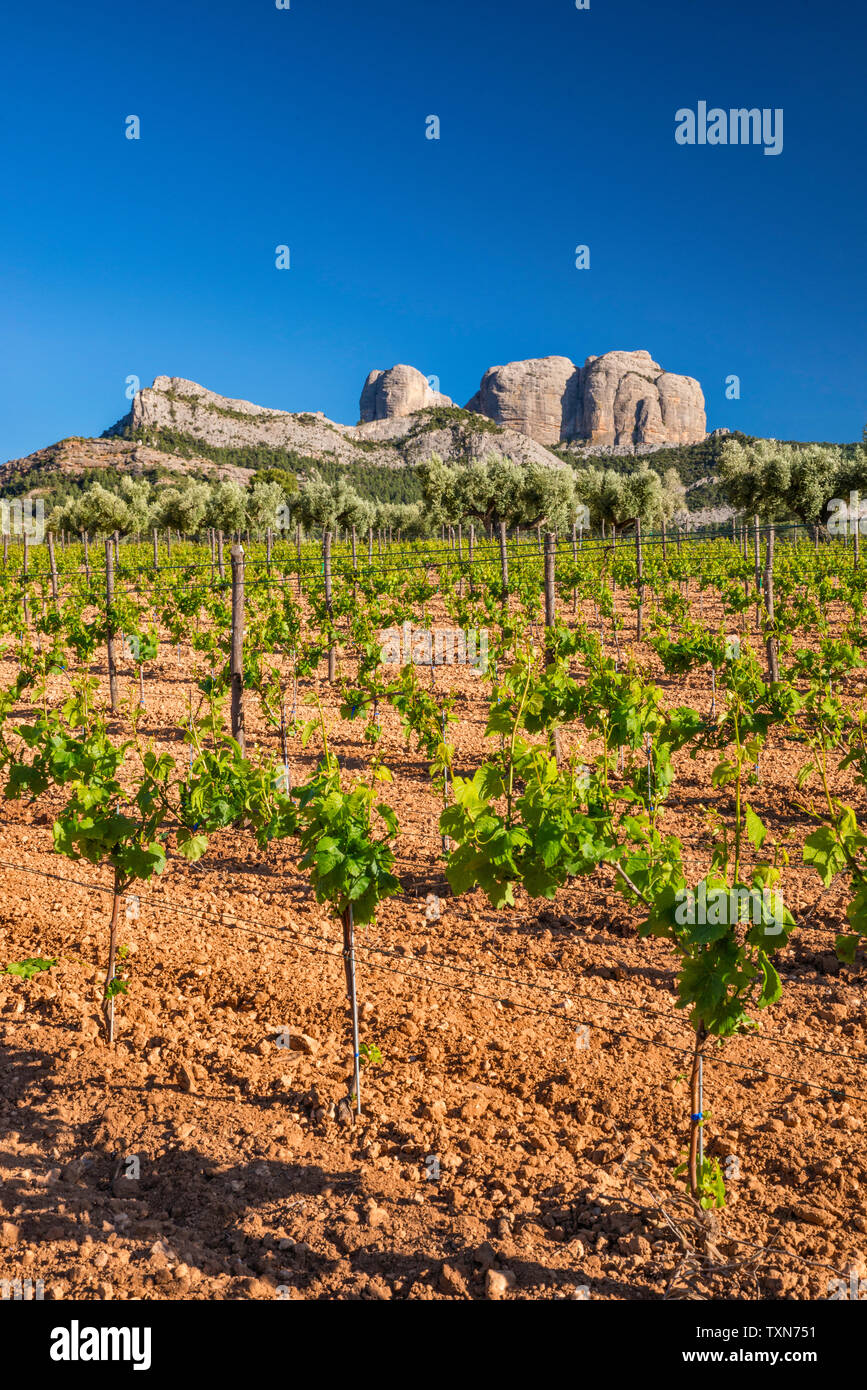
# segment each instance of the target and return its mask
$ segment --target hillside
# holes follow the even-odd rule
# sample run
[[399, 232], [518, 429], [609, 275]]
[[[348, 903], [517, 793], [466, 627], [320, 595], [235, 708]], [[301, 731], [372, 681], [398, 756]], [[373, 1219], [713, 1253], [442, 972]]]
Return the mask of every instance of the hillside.
[[289, 413], [222, 396], [186, 379], [161, 376], [135, 396], [130, 411], [98, 439], [70, 437], [0, 466], [0, 496], [40, 495], [52, 504], [66, 500], [96, 479], [110, 487], [127, 474], [157, 484], [176, 482], [187, 476], [210, 481], [229, 477], [245, 485], [255, 471], [279, 468], [302, 479], [315, 469], [330, 481], [345, 475], [362, 497], [377, 502], [413, 502], [421, 497], [416, 467], [434, 453], [447, 462], [482, 459], [493, 451], [524, 465], [535, 463], [554, 468], [595, 466], [625, 473], [645, 462], [660, 473], [675, 467], [687, 490], [689, 509], [698, 523], [725, 521], [732, 511], [720, 497], [716, 475], [726, 437], [747, 440], [747, 435], [717, 431], [697, 442], [680, 444], [594, 445], [575, 440], [546, 446], [521, 431], [496, 423], [487, 416], [449, 404], [432, 404], [406, 414], [368, 420], [355, 426], [338, 425], [321, 413]]

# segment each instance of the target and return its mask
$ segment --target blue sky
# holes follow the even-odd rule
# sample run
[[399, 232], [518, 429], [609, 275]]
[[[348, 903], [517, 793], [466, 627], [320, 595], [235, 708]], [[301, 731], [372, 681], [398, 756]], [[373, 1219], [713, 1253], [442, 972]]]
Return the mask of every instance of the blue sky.
[[[577, 361], [613, 349], [647, 348], [666, 369], [699, 377], [707, 400], [709, 423], [782, 438], [857, 439], [867, 418], [865, 351], [864, 9], [846, 0], [805, 3], [597, 0], [580, 12], [572, 0], [442, 0], [437, 5], [400, 0], [293, 0], [287, 11], [266, 0], [131, 4], [44, 2], [7, 11], [0, 74], [5, 210], [0, 222], [0, 459], [18, 456], [70, 434], [98, 434], [127, 411], [126, 377], [185, 376], [227, 395], [353, 423], [368, 370], [405, 361], [439, 377], [442, 390], [464, 405], [487, 366], [526, 357], [563, 353]], [[675, 112], [704, 100], [711, 106], [784, 109], [784, 148], [775, 158], [758, 147], [676, 145]], [[275, 247], [290, 246], [291, 269], [275, 269]], [[441, 139], [425, 139], [426, 116], [440, 116]], [[575, 269], [577, 244], [590, 246], [590, 270]], [[726, 377], [740, 376], [741, 399], [725, 399]], [[141, 139], [124, 138], [128, 115], [140, 116]]]

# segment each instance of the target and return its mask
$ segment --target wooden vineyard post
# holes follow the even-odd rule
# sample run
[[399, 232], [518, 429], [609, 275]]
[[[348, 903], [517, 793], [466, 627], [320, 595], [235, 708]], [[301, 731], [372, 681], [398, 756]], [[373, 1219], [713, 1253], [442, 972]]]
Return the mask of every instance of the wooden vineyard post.
[[268, 527], [266, 533], [266, 563], [269, 574], [270, 573], [272, 556], [273, 535], [271, 527]]
[[106, 611], [107, 654], [111, 711], [115, 715], [118, 711], [117, 673], [115, 659], [114, 594], [114, 550], [112, 537], [107, 537], [105, 543], [106, 570], [105, 589]]
[[641, 519], [636, 517], [636, 551], [638, 598], [637, 621], [637, 641], [641, 643], [643, 635], [644, 597], [642, 535], [641, 537]]
[[754, 514], [753, 523], [754, 553], [754, 568], [756, 597], [755, 614], [755, 620], [757, 631], [760, 626], [760, 594], [762, 583], [760, 567], [761, 548], [759, 522], [759, 516]]
[[232, 581], [232, 618], [230, 671], [231, 677], [231, 731], [243, 754], [245, 750], [243, 694], [244, 584], [244, 551], [242, 545], [233, 545], [230, 550]]
[[49, 531], [47, 539], [50, 568], [52, 593], [55, 610], [58, 608], [59, 597], [58, 592], [58, 579], [53, 534]]
[[152, 533], [153, 561], [153, 567], [155, 572], [158, 572], [159, 568], [159, 549], [158, 532], [156, 528], [153, 528]]
[[[545, 535], [544, 550], [544, 580], [546, 647], [545, 656], [546, 666], [552, 665], [555, 659], [552, 640], [553, 630], [556, 619], [556, 599], [555, 586], [556, 564], [556, 534], [549, 530]], [[559, 768], [561, 758], [559, 729], [554, 727], [553, 732], [553, 754]]]
[[361, 1116], [360, 1073], [360, 1046], [355, 961], [354, 928], [352, 907], [350, 903], [342, 914], [343, 938], [343, 956], [348, 998], [351, 1012], [353, 1047], [353, 1070], [355, 1093], [355, 1108], [357, 1116]]
[[169, 562], [171, 562], [171, 527], [167, 527], [166, 530], [167, 557]]
[[667, 552], [667, 536], [666, 521], [664, 516], [661, 521], [662, 556], [664, 562], [667, 562], [668, 555]]
[[368, 567], [372, 567], [373, 553], [373, 526], [368, 526]]
[[109, 1046], [114, 1046], [114, 996], [109, 994], [109, 988], [115, 976], [115, 968], [117, 937], [117, 929], [120, 899], [118, 873], [115, 869], [114, 877], [108, 962], [103, 995], [102, 1010]]
[[89, 558], [89, 538], [87, 530], [82, 530], [81, 534], [83, 546], [84, 561], [85, 573], [88, 586], [91, 580], [91, 574]]
[[700, 1196], [700, 1181], [703, 1162], [703, 1051], [707, 1035], [703, 1023], [699, 1021], [696, 1033], [692, 1067], [690, 1081], [690, 1103], [691, 1107], [688, 1164], [688, 1176], [691, 1193], [694, 1199], [698, 1200]]
[[[323, 557], [324, 592], [326, 612], [329, 623], [331, 623], [333, 614], [332, 597], [331, 555], [332, 533], [327, 529], [323, 535], [322, 549]], [[332, 684], [336, 677], [336, 646], [332, 640], [329, 645], [328, 652], [328, 679]]]
[[25, 529], [22, 536], [23, 548], [22, 575], [23, 591], [22, 607], [26, 626], [29, 626], [30, 620], [27, 583], [29, 570], [29, 554], [28, 537]]
[[860, 565], [860, 526], [861, 502], [859, 492], [855, 491], [850, 496], [850, 514], [852, 518], [853, 536], [853, 548], [854, 568], [858, 569]]
[[225, 580], [224, 547], [224, 538], [222, 530], [217, 530], [217, 557], [218, 571], [221, 580]]
[[500, 521], [498, 526], [499, 536], [499, 543], [504, 605], [507, 605], [509, 594], [509, 579], [506, 528], [506, 521]]
[[769, 624], [767, 644], [768, 677], [771, 682], [779, 682], [779, 667], [777, 641], [773, 630], [774, 618], [774, 595], [773, 572], [775, 536], [775, 528], [772, 524], [768, 529], [764, 583], [764, 594], [765, 606]]
[[468, 559], [471, 564], [474, 558], [475, 535], [474, 526], [472, 523], [469, 528], [468, 545]]

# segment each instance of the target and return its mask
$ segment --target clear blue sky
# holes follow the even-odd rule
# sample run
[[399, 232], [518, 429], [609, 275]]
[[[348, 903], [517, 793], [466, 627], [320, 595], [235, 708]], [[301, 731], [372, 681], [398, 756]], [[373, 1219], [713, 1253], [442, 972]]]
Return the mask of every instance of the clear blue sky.
[[[666, 369], [699, 377], [708, 402], [708, 422], [781, 438], [852, 440], [865, 423], [865, 12], [855, 1], [594, 0], [581, 12], [571, 0], [332, 0], [292, 0], [288, 11], [267, 0], [40, 2], [6, 10], [0, 73], [5, 208], [0, 223], [0, 459], [15, 457], [69, 434], [97, 434], [126, 412], [125, 378], [182, 375], [227, 395], [355, 423], [363, 378], [371, 368], [406, 362], [439, 376], [442, 390], [464, 405], [488, 366], [523, 357], [647, 348]], [[674, 111], [703, 101], [718, 107], [784, 108], [784, 149], [777, 158], [756, 147], [678, 146]], [[575, 270], [574, 247], [590, 245], [590, 271]], [[276, 245], [290, 245], [291, 270], [275, 269]], [[441, 140], [425, 139], [425, 117], [440, 116]], [[125, 139], [126, 116], [140, 116], [141, 140]], [[724, 399], [729, 374], [741, 378], [741, 400]]]

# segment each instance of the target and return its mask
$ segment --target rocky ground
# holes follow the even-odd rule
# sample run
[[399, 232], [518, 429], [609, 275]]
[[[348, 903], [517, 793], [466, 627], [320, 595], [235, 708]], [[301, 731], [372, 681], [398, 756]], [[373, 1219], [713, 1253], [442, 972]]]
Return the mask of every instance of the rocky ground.
[[[712, 1218], [697, 1218], [673, 1172], [686, 1147], [690, 1030], [674, 1008], [672, 956], [663, 942], [636, 940], [636, 918], [604, 871], [543, 905], [520, 895], [516, 908], [494, 913], [480, 895], [453, 901], [443, 878], [434, 797], [423, 762], [404, 749], [397, 718], [386, 710], [384, 748], [396, 780], [387, 792], [401, 819], [399, 871], [404, 890], [359, 937], [358, 969], [363, 1039], [381, 1049], [383, 1063], [363, 1071], [363, 1116], [355, 1124], [345, 1107], [350, 1045], [339, 926], [315, 902], [288, 841], [262, 854], [245, 833], [218, 834], [199, 866], [176, 858], [121, 922], [131, 961], [130, 993], [117, 1002], [117, 1045], [110, 1051], [97, 1028], [108, 923], [107, 874], [52, 853], [52, 798], [3, 805], [0, 829], [0, 963], [47, 955], [58, 965], [29, 981], [0, 974], [0, 1279], [42, 1281], [46, 1299], [499, 1299], [828, 1298], [830, 1280], [867, 1272], [867, 1162], [863, 1146], [867, 1013], [862, 964], [841, 968], [832, 951], [847, 899], [804, 870], [793, 847], [785, 899], [805, 925], [780, 959], [785, 993], [755, 1036], [710, 1049], [705, 1075], [708, 1147], [728, 1171], [728, 1206]], [[685, 756], [666, 813], [699, 875], [710, 857], [704, 804], [727, 808], [710, 789], [710, 760]], [[783, 743], [767, 752], [753, 802], [775, 837], [792, 831], [796, 847], [809, 829], [790, 799], [800, 755]], [[148, 683], [146, 731], [163, 744], [187, 705], [188, 655], [165, 651]], [[481, 754], [483, 705], [477, 678], [457, 667], [437, 676], [459, 695], [458, 762], [469, 771]], [[356, 726], [340, 723], [332, 693], [322, 682], [337, 752], [348, 775], [365, 760]], [[677, 702], [710, 705], [704, 681], [686, 679], [669, 688]], [[293, 772], [304, 777], [313, 753], [293, 750]], [[251, 710], [250, 737], [270, 739]], [[838, 784], [863, 809], [863, 792]]]

